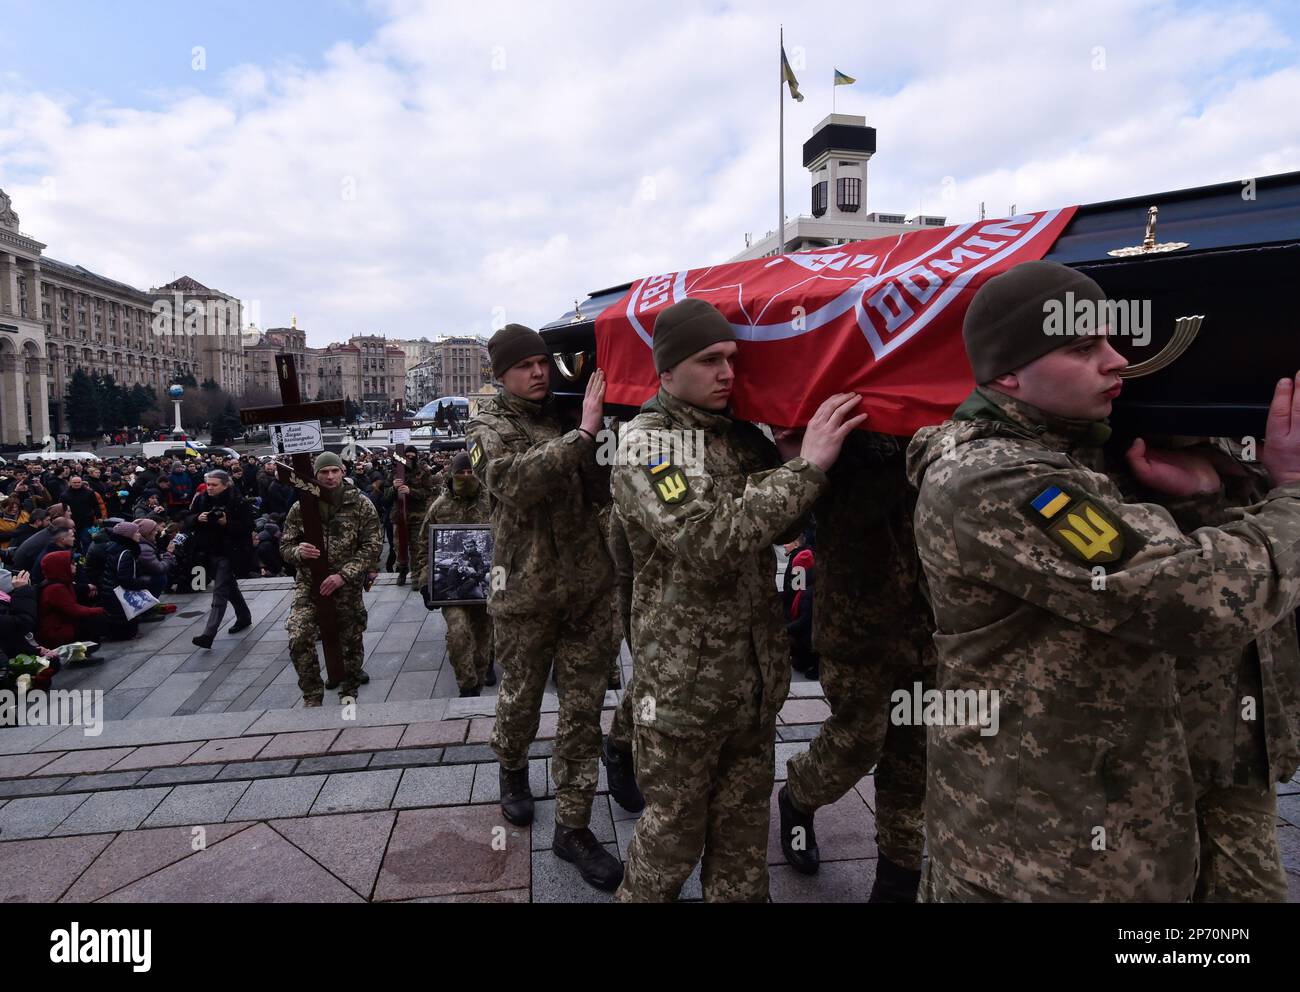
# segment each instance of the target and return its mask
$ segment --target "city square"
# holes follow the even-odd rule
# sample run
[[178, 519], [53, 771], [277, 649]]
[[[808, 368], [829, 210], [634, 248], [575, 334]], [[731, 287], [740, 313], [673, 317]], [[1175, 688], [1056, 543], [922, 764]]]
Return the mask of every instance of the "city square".
[[[781, 928], [783, 957], [819, 963], [870, 946], [870, 981], [943, 966], [956, 978], [1077, 969], [1285, 967], [1300, 888], [1300, 345], [1291, 301], [1300, 264], [1300, 12], [1281, 0], [1206, 5], [1192, 0], [882, 5], [495, 2], [466, 8], [435, 0], [0, 2], [0, 887], [19, 967], [308, 980], [394, 965], [440, 972], [446, 951], [550, 968], [590, 949], [562, 914], [619, 903], [608, 956], [700, 950], [704, 969], [776, 956], [754, 936]], [[719, 931], [682, 931], [643, 905], [725, 904]], [[463, 937], [464, 909], [337, 910], [365, 904], [572, 904], [493, 912]]]

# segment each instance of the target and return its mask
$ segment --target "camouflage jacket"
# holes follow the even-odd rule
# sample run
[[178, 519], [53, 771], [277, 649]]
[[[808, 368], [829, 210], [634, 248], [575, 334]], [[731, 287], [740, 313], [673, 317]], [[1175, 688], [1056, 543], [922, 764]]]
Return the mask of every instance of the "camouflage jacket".
[[421, 521], [412, 561], [412, 587], [418, 589], [427, 582], [426, 572], [428, 557], [428, 531], [432, 524], [490, 524], [490, 498], [485, 488], [480, 484], [477, 494], [471, 499], [460, 498], [448, 487], [432, 504]]
[[634, 563], [625, 525], [615, 506], [612, 502], [607, 508], [606, 534], [608, 547], [614, 571], [616, 601], [625, 639], [632, 644], [631, 623], [632, 597], [634, 582]]
[[[661, 389], [629, 424], [622, 437], [612, 479], [613, 494], [633, 558], [634, 579], [631, 621], [636, 690], [635, 721], [670, 733], [723, 732], [752, 707], [753, 695], [761, 693], [761, 717], [772, 721], [787, 696], [790, 678], [789, 650], [775, 578], [776, 560], [773, 543], [799, 529], [812, 504], [829, 483], [824, 472], [800, 457], [782, 465], [775, 448], [753, 424], [690, 406]], [[656, 431], [701, 431], [705, 442], [701, 458], [650, 467], [639, 453]]]
[[908, 450], [908, 475], [920, 490], [914, 526], [935, 613], [939, 690], [998, 690], [998, 732], [984, 737], [977, 725], [928, 727], [927, 837], [931, 853], [956, 875], [1010, 900], [1183, 901], [1193, 892], [1198, 848], [1194, 793], [1174, 671], [1179, 656], [1232, 654], [1294, 610], [1300, 597], [1300, 484], [1279, 487], [1228, 526], [1183, 534], [1170, 511], [1152, 504], [1128, 503], [1108, 476], [1089, 469], [1079, 452], [1099, 444], [1098, 425], [1059, 420], [995, 392], [980, 389], [944, 424], [918, 432]]
[[421, 521], [432, 500], [437, 496], [437, 478], [430, 468], [417, 460], [405, 473], [405, 482], [409, 490], [406, 499], [409, 520], [415, 526]]
[[813, 612], [813, 643], [816, 650], [841, 662], [890, 664], [894, 659], [879, 654], [882, 643], [904, 636], [921, 645], [929, 641], [933, 627], [930, 608], [920, 589], [920, 568], [912, 526], [915, 492], [907, 481], [903, 446], [907, 440], [856, 430], [846, 439], [841, 454], [829, 472], [830, 486], [813, 507], [817, 538], [815, 555], [817, 580], [816, 606]]
[[[1229, 651], [1226, 656], [1201, 654], [1178, 658], [1178, 679], [1181, 710], [1193, 776], [1199, 786], [1268, 788], [1269, 783], [1290, 781], [1300, 763], [1300, 644], [1297, 640], [1295, 613], [1291, 613], [1275, 626], [1263, 632], [1243, 651]], [[1245, 474], [1239, 477], [1225, 475], [1219, 492], [1178, 500], [1142, 491], [1123, 462], [1113, 458], [1106, 470], [1130, 499], [1138, 495], [1167, 507], [1185, 534], [1203, 527], [1219, 527], [1233, 519], [1234, 510], [1260, 502], [1272, 486], [1267, 471], [1256, 461], [1240, 462], [1238, 446], [1224, 439], [1200, 439], [1237, 460]]]
[[490, 495], [495, 565], [503, 566], [502, 581], [493, 581], [487, 606], [493, 617], [568, 612], [579, 616], [593, 602], [609, 595], [612, 578], [611, 564], [585, 477], [595, 469], [595, 441], [577, 429], [562, 434], [552, 396], [540, 404], [525, 400], [503, 390], [482, 405], [467, 427], [467, 445], [474, 471]]
[[[372, 502], [351, 485], [343, 484], [339, 505], [320, 504], [326, 545], [322, 550], [328, 559], [331, 572], [341, 575], [345, 582], [344, 588], [337, 593], [360, 594], [368, 571], [378, 571], [378, 561], [383, 542], [383, 534]], [[300, 499], [290, 509], [285, 521], [280, 544], [282, 559], [296, 569], [295, 585], [298, 589], [314, 589], [308, 561], [299, 557], [297, 545], [307, 539], [304, 532]], [[303, 499], [314, 498], [304, 493]]]

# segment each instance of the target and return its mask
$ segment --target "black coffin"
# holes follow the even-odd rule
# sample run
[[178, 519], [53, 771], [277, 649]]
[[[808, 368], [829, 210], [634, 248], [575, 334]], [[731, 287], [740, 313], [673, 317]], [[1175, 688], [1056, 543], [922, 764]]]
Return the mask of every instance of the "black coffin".
[[[1179, 318], [1201, 318], [1196, 336], [1175, 360], [1154, 372], [1128, 379], [1111, 419], [1119, 432], [1263, 437], [1266, 408], [1277, 378], [1300, 371], [1300, 313], [1296, 313], [1300, 283], [1300, 171], [1259, 179], [1135, 197], [1081, 206], [1046, 258], [1076, 267], [1096, 279], [1112, 300], [1150, 301], [1151, 341], [1146, 347], [1136, 347], [1133, 339], [1118, 337], [1115, 344], [1135, 365], [1161, 353], [1173, 338]], [[595, 361], [594, 318], [622, 298], [630, 283], [590, 294], [586, 301], [540, 330], [553, 351], [553, 381], [557, 395], [580, 396]], [[1154, 232], [1156, 244], [1186, 242], [1185, 248], [1115, 258], [1110, 251], [1143, 244], [1152, 206], [1158, 208]], [[626, 417], [632, 410], [610, 410]]]

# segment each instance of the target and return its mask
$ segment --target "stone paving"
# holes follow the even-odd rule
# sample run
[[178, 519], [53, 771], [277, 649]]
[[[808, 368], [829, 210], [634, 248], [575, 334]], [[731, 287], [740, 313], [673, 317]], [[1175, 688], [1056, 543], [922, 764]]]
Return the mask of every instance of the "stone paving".
[[[90, 902], [250, 901], [607, 901], [548, 851], [554, 827], [553, 789], [549, 772], [558, 700], [547, 693], [530, 772], [538, 813], [530, 828], [516, 828], [500, 817], [496, 762], [488, 746], [496, 698], [459, 699], [446, 659], [445, 627], [409, 589], [381, 583], [366, 598], [371, 617], [366, 666], [372, 677], [353, 713], [340, 709], [332, 692], [321, 709], [302, 709], [284, 645], [289, 584], [264, 579], [247, 585], [256, 625], [239, 637], [222, 634], [210, 653], [188, 644], [200, 624], [207, 597], [178, 597], [179, 612], [162, 623], [145, 626], [139, 640], [104, 647], [104, 664], [60, 673], [55, 688], [104, 689], [108, 719], [100, 736], [87, 736], [80, 727], [0, 727], [0, 901]], [[823, 869], [808, 879], [785, 866], [776, 837], [775, 790], [769, 852], [773, 901], [862, 901], [871, 889], [876, 865], [873, 779], [868, 775], [844, 799], [817, 814]], [[776, 732], [776, 778], [783, 781], [787, 759], [804, 749], [829, 711], [819, 685], [797, 675]], [[1279, 830], [1293, 902], [1300, 902], [1300, 778], [1279, 789]], [[611, 852], [624, 856], [637, 819], [609, 800], [602, 768], [591, 828]], [[618, 695], [609, 691], [601, 721], [607, 729]], [[698, 866], [682, 898], [700, 898]]]

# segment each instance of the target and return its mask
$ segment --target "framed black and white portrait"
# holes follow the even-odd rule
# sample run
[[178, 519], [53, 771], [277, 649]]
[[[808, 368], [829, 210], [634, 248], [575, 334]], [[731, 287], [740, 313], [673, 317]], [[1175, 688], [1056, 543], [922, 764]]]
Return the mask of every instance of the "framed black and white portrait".
[[431, 606], [466, 605], [486, 605], [491, 578], [493, 542], [489, 525], [433, 524], [428, 527], [429, 555], [428, 581]]

